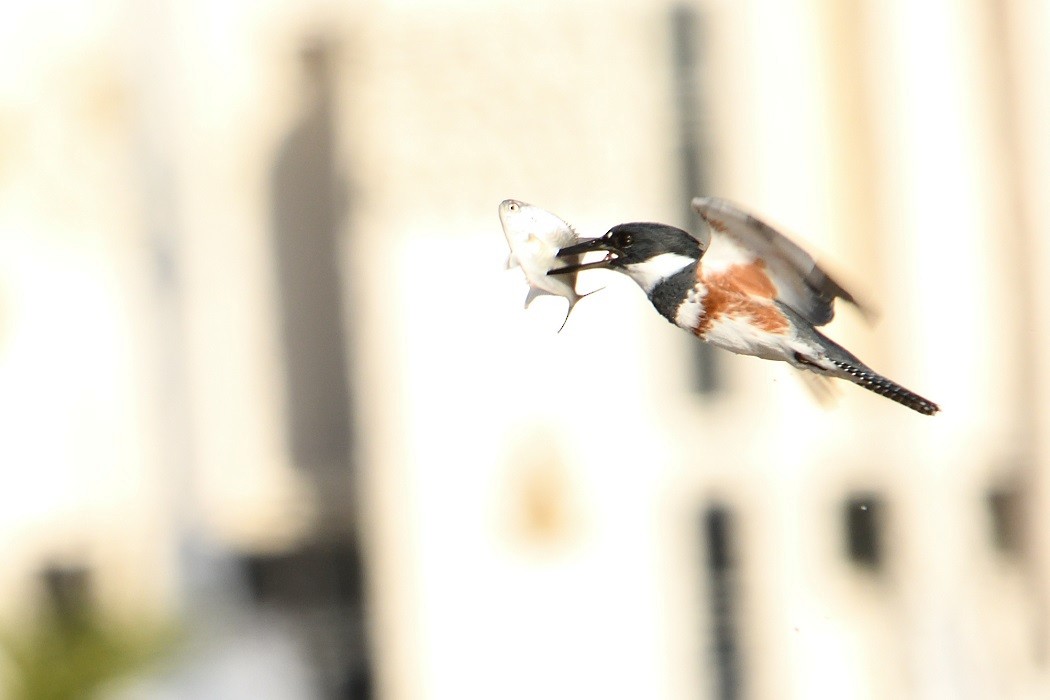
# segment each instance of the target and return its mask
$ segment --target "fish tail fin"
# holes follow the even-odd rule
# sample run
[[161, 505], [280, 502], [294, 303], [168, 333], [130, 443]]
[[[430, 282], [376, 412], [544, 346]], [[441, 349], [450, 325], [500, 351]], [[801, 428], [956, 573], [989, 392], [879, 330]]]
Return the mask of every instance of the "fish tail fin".
[[597, 292], [604, 290], [606, 288], [604, 287], [599, 288], [578, 296], [574, 300], [570, 298], [565, 318], [558, 330], [558, 334], [563, 330], [572, 311], [576, 304], [582, 299], [588, 297]]

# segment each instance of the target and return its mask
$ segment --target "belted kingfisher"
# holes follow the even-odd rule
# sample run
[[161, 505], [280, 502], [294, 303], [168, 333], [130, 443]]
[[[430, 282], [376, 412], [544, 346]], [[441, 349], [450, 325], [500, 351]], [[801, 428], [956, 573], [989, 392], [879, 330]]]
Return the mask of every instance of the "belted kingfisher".
[[658, 223], [640, 222], [616, 225], [601, 237], [582, 240], [557, 252], [561, 258], [593, 251], [607, 251], [603, 259], [549, 270], [549, 276], [595, 268], [609, 268], [628, 275], [643, 289], [659, 313], [675, 325], [720, 348], [765, 359], [785, 361], [795, 367], [829, 377], [845, 379], [921, 413], [933, 416], [940, 407], [872, 370], [860, 360], [816, 329], [832, 320], [837, 297], [859, 306], [853, 296], [827, 274], [808, 253], [770, 226], [722, 199], [696, 197], [691, 204], [707, 225], [699, 239], [678, 228]]

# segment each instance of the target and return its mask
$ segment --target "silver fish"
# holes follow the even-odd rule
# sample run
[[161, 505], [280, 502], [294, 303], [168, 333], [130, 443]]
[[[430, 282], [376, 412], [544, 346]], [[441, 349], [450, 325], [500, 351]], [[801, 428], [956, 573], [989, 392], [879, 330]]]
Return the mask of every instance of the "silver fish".
[[[506, 199], [499, 206], [499, 216], [511, 252], [507, 262], [507, 270], [520, 265], [529, 284], [529, 290], [525, 302], [526, 309], [536, 297], [543, 295], [562, 296], [570, 302], [560, 332], [577, 302], [591, 293], [580, 295], [575, 291], [576, 273], [548, 277], [547, 272], [554, 267], [564, 265], [568, 258], [556, 258], [559, 249], [575, 244], [579, 238], [572, 226], [552, 213], [533, 205], [512, 199]], [[571, 256], [576, 258], [571, 264], [579, 263], [578, 256]]]

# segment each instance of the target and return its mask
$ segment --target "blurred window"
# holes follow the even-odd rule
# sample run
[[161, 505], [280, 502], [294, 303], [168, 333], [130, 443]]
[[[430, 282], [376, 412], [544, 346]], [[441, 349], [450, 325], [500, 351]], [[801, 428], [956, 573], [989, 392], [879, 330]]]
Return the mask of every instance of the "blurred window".
[[705, 508], [701, 516], [701, 535], [703, 542], [704, 560], [709, 595], [708, 604], [708, 617], [710, 621], [714, 667], [715, 697], [725, 700], [732, 700], [741, 696], [738, 629], [739, 589], [737, 567], [736, 538], [734, 516], [728, 506], [717, 502]]
[[991, 540], [996, 550], [1007, 556], [1020, 556], [1023, 548], [1023, 526], [1022, 522], [1023, 502], [1023, 494], [1019, 487], [1012, 485], [994, 487], [986, 496], [991, 522]]
[[860, 567], [876, 572], [880, 571], [884, 562], [884, 535], [885, 505], [882, 497], [876, 494], [855, 494], [848, 498], [844, 506], [844, 520], [846, 555], [851, 562]]

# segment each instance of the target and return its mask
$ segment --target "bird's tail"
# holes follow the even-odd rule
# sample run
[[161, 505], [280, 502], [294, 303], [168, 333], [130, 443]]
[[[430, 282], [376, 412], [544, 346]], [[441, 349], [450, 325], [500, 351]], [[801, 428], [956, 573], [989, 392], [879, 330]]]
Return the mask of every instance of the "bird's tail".
[[831, 358], [827, 359], [841, 371], [841, 377], [925, 415], [934, 415], [940, 410], [937, 404], [911, 391], [866, 367], [861, 363], [852, 363]]
[[814, 357], [807, 357], [800, 353], [795, 354], [795, 363], [798, 367], [811, 370], [819, 374], [845, 379], [925, 415], [935, 415], [940, 409], [937, 404], [913, 392], [872, 370], [855, 356], [801, 319], [792, 310], [780, 307], [794, 322], [796, 330], [805, 340], [820, 347], [821, 353]]

